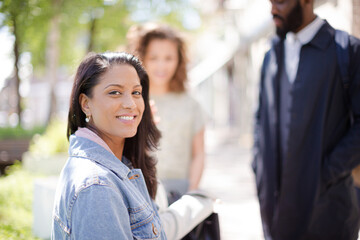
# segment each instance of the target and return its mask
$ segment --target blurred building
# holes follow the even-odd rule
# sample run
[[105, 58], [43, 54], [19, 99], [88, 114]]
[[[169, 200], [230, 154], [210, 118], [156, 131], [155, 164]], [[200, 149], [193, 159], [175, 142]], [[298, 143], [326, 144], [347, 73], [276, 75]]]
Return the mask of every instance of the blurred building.
[[[212, 13], [207, 5], [203, 7], [208, 11], [205, 15], [206, 30], [193, 45], [193, 53], [197, 58], [197, 62], [189, 72], [191, 83], [192, 91], [208, 112], [212, 120], [211, 125], [218, 129], [222, 129], [225, 133], [238, 135], [242, 144], [247, 147], [251, 145], [253, 117], [257, 104], [258, 84], [260, 69], [265, 52], [269, 49], [269, 43], [274, 30], [270, 8], [270, 2], [262, 0], [218, 0], [216, 9], [212, 8]], [[360, 30], [359, 23], [359, 0], [315, 0], [315, 11], [318, 16], [327, 20], [333, 27], [358, 34]]]
[[[38, 79], [33, 77], [31, 79], [23, 96], [23, 104], [24, 108], [22, 114], [22, 125], [26, 128], [30, 128], [34, 126], [39, 126], [44, 125], [47, 123], [50, 104], [50, 84], [44, 79]], [[15, 95], [16, 91], [14, 82], [12, 78], [7, 78], [3, 88], [0, 91], [0, 127], [11, 126], [16, 126], [18, 119], [16, 112], [16, 108], [17, 100]], [[59, 81], [56, 83], [55, 90], [57, 102], [56, 109], [57, 117], [66, 120], [67, 116], [72, 85], [72, 81], [67, 75], [59, 76]]]
[[353, 17], [352, 28], [353, 34], [359, 38], [360, 38], [360, 0], [354, 0], [352, 1], [353, 13]]
[[[5, 78], [5, 82], [3, 87], [0, 91], [0, 127], [5, 127], [3, 126], [11, 125], [11, 118], [12, 114], [16, 112], [16, 106], [17, 102], [16, 95], [16, 87], [14, 79], [11, 77]], [[17, 122], [16, 118], [15, 121]]]
[[[41, 125], [45, 124], [48, 118], [49, 111], [50, 107], [50, 83], [42, 79], [32, 79], [30, 86], [30, 91], [26, 98], [27, 106], [26, 111], [24, 111], [24, 120], [32, 125]], [[67, 120], [68, 109], [69, 107], [69, 102], [72, 86], [72, 81], [71, 77], [64, 73], [62, 74], [58, 74], [58, 80], [55, 86], [56, 106], [56, 115], [61, 119]]]

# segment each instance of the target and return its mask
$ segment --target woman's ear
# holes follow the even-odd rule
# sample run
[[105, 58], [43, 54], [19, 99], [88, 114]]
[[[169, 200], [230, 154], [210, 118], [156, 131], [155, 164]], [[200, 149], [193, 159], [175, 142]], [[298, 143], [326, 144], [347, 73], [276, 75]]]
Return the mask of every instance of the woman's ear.
[[88, 96], [87, 96], [83, 93], [81, 93], [79, 97], [79, 102], [82, 110], [86, 116], [87, 116], [91, 115], [89, 104], [89, 100]]

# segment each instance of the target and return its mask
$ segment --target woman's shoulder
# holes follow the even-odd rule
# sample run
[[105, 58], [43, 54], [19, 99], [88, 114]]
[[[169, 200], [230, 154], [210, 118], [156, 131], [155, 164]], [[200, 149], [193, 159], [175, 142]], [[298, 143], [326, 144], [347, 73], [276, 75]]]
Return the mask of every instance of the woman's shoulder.
[[164, 96], [162, 100], [165, 102], [163, 103], [173, 104], [175, 103], [179, 105], [183, 105], [189, 107], [194, 106], [198, 106], [198, 102], [189, 92], [185, 91], [186, 92], [174, 93], [169, 93], [165, 95]]
[[[81, 230], [78, 226], [82, 224], [84, 219], [86, 219], [92, 223], [103, 220], [105, 221], [107, 217], [112, 216], [112, 211], [123, 210], [124, 212], [125, 202], [121, 190], [117, 186], [123, 184], [121, 178], [118, 178], [118, 182], [115, 182], [115, 178], [111, 176], [110, 170], [103, 168], [94, 162], [88, 159], [79, 157], [70, 157], [60, 176], [54, 203], [54, 210], [53, 215], [60, 229], [70, 234], [74, 234], [74, 230], [81, 231]], [[97, 218], [90, 219], [88, 213], [90, 209], [93, 213], [102, 211], [100, 215], [97, 214]], [[110, 209], [115, 206], [119, 209]]]
[[[65, 175], [66, 179], [63, 178], [62, 181], [66, 182], [71, 190], [72, 189], [74, 195], [78, 195], [81, 191], [94, 185], [107, 186], [111, 186], [115, 184], [114, 177], [114, 173], [108, 169], [103, 167], [97, 163], [89, 159], [78, 157], [69, 157], [68, 164], [64, 167], [63, 171], [63, 175]], [[117, 178], [117, 182], [121, 180], [120, 178]]]

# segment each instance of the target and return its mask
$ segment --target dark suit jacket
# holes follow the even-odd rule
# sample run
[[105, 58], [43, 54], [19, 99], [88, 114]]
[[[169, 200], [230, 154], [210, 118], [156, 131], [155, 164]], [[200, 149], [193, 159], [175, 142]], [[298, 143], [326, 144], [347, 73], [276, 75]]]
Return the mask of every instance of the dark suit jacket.
[[259, 106], [256, 116], [254, 155], [253, 167], [256, 175], [256, 180], [262, 220], [265, 234], [277, 240], [295, 240], [300, 239], [313, 240], [340, 240], [356, 239], [359, 228], [359, 222], [358, 209], [350, 171], [360, 163], [360, 40], [353, 37], [350, 38], [351, 77], [352, 81], [349, 92], [351, 109], [355, 117], [355, 123], [351, 126], [348, 112], [349, 107], [345, 99], [346, 94], [343, 88], [337, 63], [336, 48], [334, 38], [335, 30], [326, 22], [313, 39], [301, 48], [298, 70], [292, 91], [292, 106], [290, 111], [289, 140], [284, 165], [280, 165], [279, 154], [279, 127], [278, 115], [279, 107], [278, 90], [279, 73], [283, 64], [283, 42], [276, 38], [271, 49], [265, 56], [261, 76]]

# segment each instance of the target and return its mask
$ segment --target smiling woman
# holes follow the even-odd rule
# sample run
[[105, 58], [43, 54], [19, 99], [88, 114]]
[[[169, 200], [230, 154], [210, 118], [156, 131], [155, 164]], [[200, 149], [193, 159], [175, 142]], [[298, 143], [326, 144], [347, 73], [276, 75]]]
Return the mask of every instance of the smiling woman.
[[155, 161], [148, 153], [156, 147], [160, 134], [153, 122], [148, 101], [149, 87], [148, 77], [137, 58], [129, 54], [123, 53], [104, 53], [102, 54], [90, 54], [81, 63], [76, 74], [71, 97], [67, 133], [70, 143], [69, 158], [62, 171], [57, 190], [53, 215], [52, 239], [166, 239], [157, 210], [151, 198], [155, 197], [157, 184], [155, 170]]
[[141, 94], [142, 90], [140, 80], [134, 67], [122, 64], [123, 65], [116, 65], [111, 68], [100, 77], [101, 81], [95, 86], [89, 96], [83, 93], [80, 94], [80, 102], [82, 110], [88, 118], [88, 126], [96, 131], [99, 136], [103, 139], [118, 158], [121, 159], [123, 146], [125, 142], [125, 138], [132, 137], [136, 134], [138, 126], [141, 120], [144, 109], [144, 101]]

